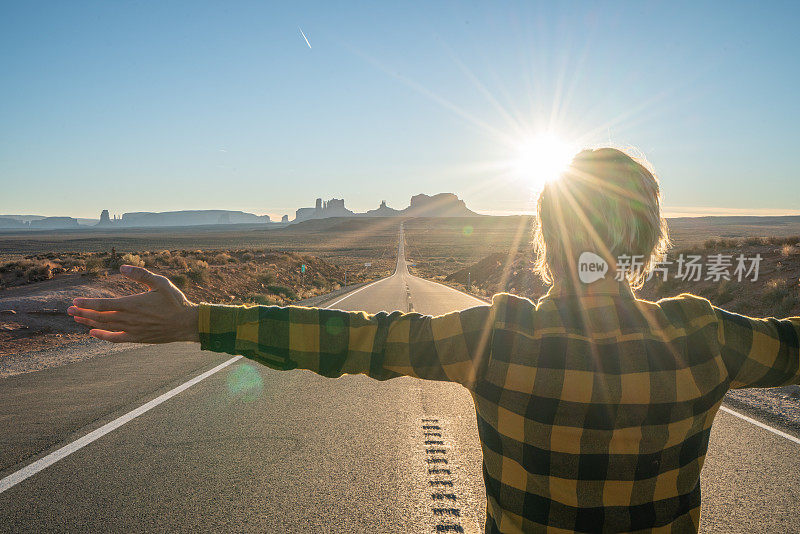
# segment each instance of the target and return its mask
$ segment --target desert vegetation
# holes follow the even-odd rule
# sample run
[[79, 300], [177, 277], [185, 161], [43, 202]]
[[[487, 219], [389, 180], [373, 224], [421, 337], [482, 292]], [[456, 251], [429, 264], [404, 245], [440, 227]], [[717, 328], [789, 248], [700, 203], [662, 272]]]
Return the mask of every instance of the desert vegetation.
[[[375, 277], [391, 274], [394, 264], [398, 230], [400, 221], [393, 218], [373, 219], [369, 218], [347, 219], [332, 218], [303, 222], [283, 228], [263, 229], [259, 228], [229, 229], [223, 227], [215, 229], [179, 228], [141, 228], [58, 230], [43, 232], [0, 231], [0, 263], [53, 254], [58, 256], [109, 253], [112, 247], [120, 254], [140, 255], [141, 251], [184, 250], [204, 250], [204, 260], [211, 266], [229, 264], [225, 256], [231, 254], [231, 250], [246, 250], [253, 254], [260, 250], [270, 250], [303, 255], [313, 255], [349, 271]], [[238, 255], [237, 260], [247, 259]]]
[[[65, 275], [81, 276], [100, 283], [107, 277], [114, 276], [120, 265], [127, 264], [144, 267], [166, 276], [192, 299], [236, 303], [284, 304], [335, 290], [344, 284], [345, 270], [314, 256], [261, 249], [237, 249], [224, 251], [184, 250], [166, 250], [119, 254], [115, 252], [42, 254], [0, 263], [0, 289], [36, 283]], [[370, 279], [369, 273], [349, 272], [348, 283], [356, 283]]]
[[[86, 335], [84, 329], [69, 322], [63, 312], [75, 295], [114, 296], [141, 290], [140, 286], [121, 277], [116, 270], [122, 263], [143, 266], [166, 276], [195, 301], [242, 304], [287, 304], [335, 290], [343, 284], [346, 271], [348, 285], [390, 275], [395, 263], [399, 220], [325, 219], [302, 223], [281, 231], [213, 232], [188, 232], [127, 231], [111, 234], [91, 232], [27, 234], [0, 241], [0, 354], [25, 351], [47, 338], [69, 339]], [[670, 220], [675, 244], [668, 257], [720, 254], [762, 256], [757, 280], [681, 280], [656, 274], [637, 294], [651, 301], [689, 291], [710, 299], [713, 303], [733, 311], [758, 316], [787, 316], [800, 314], [798, 282], [800, 275], [800, 228], [792, 221], [782, 223], [774, 218], [760, 225], [721, 224], [712, 220]], [[530, 216], [426, 219], [405, 220], [406, 252], [414, 273], [487, 298], [496, 292], [509, 291], [535, 300], [547, 290], [532, 270], [534, 257], [529, 243], [534, 221]], [[765, 237], [758, 232], [776, 232]], [[23, 294], [28, 304], [20, 305]]]
[[86, 338], [86, 328], [76, 324], [64, 313], [75, 296], [111, 297], [141, 291], [142, 287], [118, 274], [118, 266], [124, 263], [143, 266], [167, 277], [194, 301], [236, 304], [288, 304], [336, 290], [345, 283], [351, 285], [392, 274], [395, 263], [399, 220], [373, 220], [366, 218], [354, 220], [314, 220], [283, 229], [241, 228], [233, 229], [159, 228], [7, 232], [0, 234], [0, 356], [55, 346]]
[[[735, 312], [749, 315], [782, 317], [800, 315], [800, 235], [779, 237], [714, 238], [695, 245], [676, 248], [669, 252], [668, 258], [699, 256], [704, 260], [718, 254], [734, 257], [741, 255], [747, 258], [761, 256], [756, 279], [752, 274], [739, 281], [734, 275], [729, 278], [708, 279], [705, 273], [696, 281], [676, 278], [675, 265], [670, 266], [665, 280], [662, 272], [656, 272], [637, 293], [640, 298], [655, 300], [683, 293], [691, 293], [707, 298], [714, 304]], [[534, 256], [529, 246], [522, 246], [515, 254], [508, 251], [495, 252], [453, 272], [435, 269], [436, 263], [420, 262], [417, 268], [431, 278], [487, 298], [498, 292], [506, 291], [530, 298], [536, 299], [546, 293], [547, 288], [533, 272]]]

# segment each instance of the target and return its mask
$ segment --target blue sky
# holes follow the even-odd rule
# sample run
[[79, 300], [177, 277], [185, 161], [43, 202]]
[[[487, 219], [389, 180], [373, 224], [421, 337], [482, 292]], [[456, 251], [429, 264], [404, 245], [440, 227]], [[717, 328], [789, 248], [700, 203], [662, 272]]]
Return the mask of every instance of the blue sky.
[[543, 2], [329, 3], [73, 2], [0, 4], [0, 212], [97, 217], [104, 207], [114, 213], [184, 209], [234, 209], [278, 215], [312, 204], [315, 197], [344, 197], [349, 208], [363, 212], [383, 200], [401, 209], [413, 194], [452, 191], [481, 212], [504, 213], [531, 209], [531, 185], [503, 170], [501, 163], [513, 157], [515, 140], [550, 127], [571, 142], [637, 147], [661, 176], [667, 210], [673, 213], [800, 213], [800, 174], [797, 169], [800, 69], [796, 24], [800, 10], [795, 3], [769, 3], [769, 9], [746, 3], [603, 3]]

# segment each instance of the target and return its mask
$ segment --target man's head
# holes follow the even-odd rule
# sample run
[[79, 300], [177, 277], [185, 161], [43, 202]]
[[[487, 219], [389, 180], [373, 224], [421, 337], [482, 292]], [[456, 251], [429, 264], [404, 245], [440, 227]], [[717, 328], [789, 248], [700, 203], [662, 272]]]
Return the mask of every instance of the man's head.
[[577, 282], [578, 259], [583, 252], [593, 252], [607, 261], [613, 273], [617, 258], [624, 255], [642, 257], [644, 268], [628, 277], [633, 288], [641, 287], [653, 256], [663, 255], [669, 243], [666, 223], [661, 214], [661, 201], [658, 180], [646, 163], [633, 158], [621, 150], [610, 147], [581, 151], [558, 180], [547, 183], [539, 197], [537, 212], [538, 218], [534, 244], [537, 255], [537, 271], [547, 284], [556, 281]]

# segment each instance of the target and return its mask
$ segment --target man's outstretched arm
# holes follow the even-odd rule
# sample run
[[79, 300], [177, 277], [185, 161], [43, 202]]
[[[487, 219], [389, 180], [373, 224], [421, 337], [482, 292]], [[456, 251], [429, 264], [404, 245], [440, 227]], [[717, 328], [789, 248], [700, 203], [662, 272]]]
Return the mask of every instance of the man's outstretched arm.
[[[276, 369], [303, 368], [330, 377], [360, 373], [382, 380], [403, 375], [435, 380], [455, 381], [468, 386], [474, 382], [489, 349], [493, 307], [481, 306], [436, 317], [400, 312], [371, 314], [294, 306], [233, 306], [206, 304], [194, 305], [169, 281], [144, 269], [125, 266], [122, 273], [149, 286], [150, 292], [116, 299], [76, 299], [69, 312], [77, 321], [92, 327], [90, 334], [104, 340], [153, 343], [176, 341], [200, 341], [202, 349], [243, 355]], [[193, 327], [185, 326], [193, 320]]]
[[397, 311], [372, 314], [295, 306], [228, 306], [202, 303], [199, 308], [199, 330], [202, 349], [243, 355], [276, 369], [308, 369], [327, 377], [362, 373], [381, 380], [404, 375], [427, 379], [458, 382], [467, 385], [473, 382], [481, 360], [480, 354], [486, 352], [486, 347], [480, 349], [481, 339], [491, 308], [483, 306], [435, 317]]
[[791, 317], [780, 319], [774, 317], [764, 318], [754, 318], [734, 313], [712, 306], [718, 325], [718, 338], [722, 355], [731, 377], [731, 388], [760, 387], [774, 387], [800, 383], [800, 317]]

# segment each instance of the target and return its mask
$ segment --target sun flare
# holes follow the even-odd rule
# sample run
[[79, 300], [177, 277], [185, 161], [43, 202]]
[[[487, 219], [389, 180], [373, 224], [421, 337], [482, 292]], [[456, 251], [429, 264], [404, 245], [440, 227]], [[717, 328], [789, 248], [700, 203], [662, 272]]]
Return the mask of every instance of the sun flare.
[[517, 154], [513, 164], [514, 171], [519, 177], [529, 183], [535, 188], [540, 188], [550, 181], [557, 179], [568, 166], [577, 151], [574, 146], [555, 135], [547, 133], [526, 139], [517, 145]]

